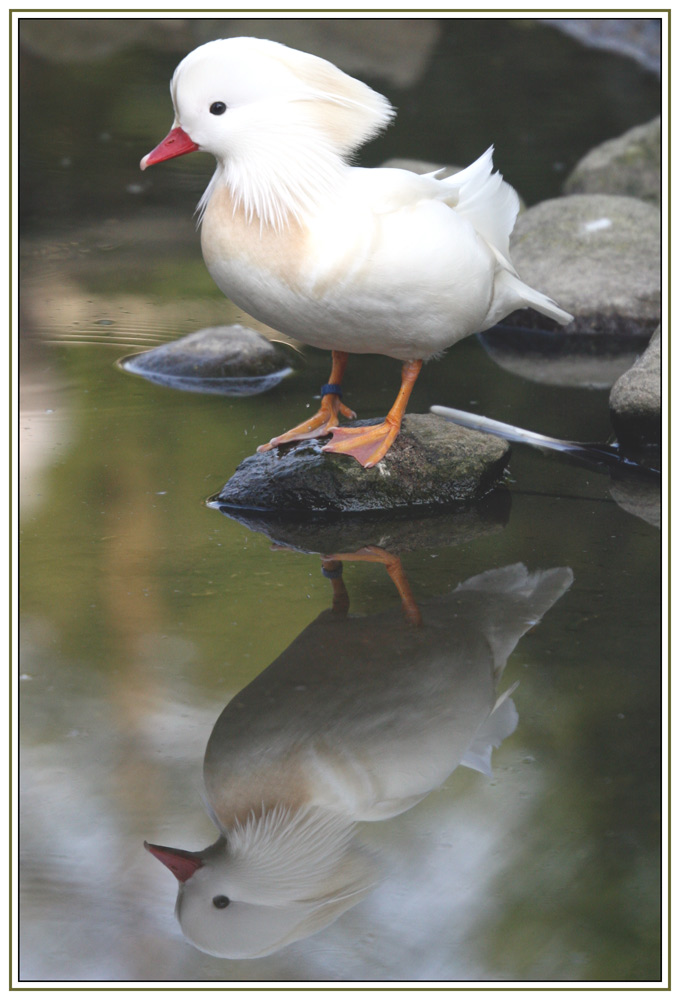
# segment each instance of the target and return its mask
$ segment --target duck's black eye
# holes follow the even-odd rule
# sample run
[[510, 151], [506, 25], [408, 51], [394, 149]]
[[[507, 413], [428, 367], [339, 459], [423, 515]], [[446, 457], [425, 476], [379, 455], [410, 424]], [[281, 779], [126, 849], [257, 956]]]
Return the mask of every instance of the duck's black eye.
[[212, 900], [213, 904], [216, 908], [221, 909], [226, 908], [230, 904], [230, 900], [227, 896], [221, 895], [217, 895]]
[[[212, 103], [209, 110], [211, 114], [216, 115], [222, 115], [226, 111], [227, 107], [225, 103], [220, 101]], [[224, 897], [217, 897], [220, 898], [226, 898]]]

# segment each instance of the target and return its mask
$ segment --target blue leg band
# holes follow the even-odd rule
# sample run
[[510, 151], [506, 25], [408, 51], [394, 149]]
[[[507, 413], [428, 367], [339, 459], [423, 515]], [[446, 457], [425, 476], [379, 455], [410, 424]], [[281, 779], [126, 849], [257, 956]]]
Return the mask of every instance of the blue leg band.
[[329, 570], [322, 566], [322, 572], [323, 576], [331, 580], [341, 578], [343, 571], [342, 563], [338, 568], [333, 570]]

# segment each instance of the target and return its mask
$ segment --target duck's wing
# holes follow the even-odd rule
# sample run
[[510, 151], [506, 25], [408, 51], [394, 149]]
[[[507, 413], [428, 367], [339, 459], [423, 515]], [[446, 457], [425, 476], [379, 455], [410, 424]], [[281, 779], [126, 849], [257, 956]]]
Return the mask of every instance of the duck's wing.
[[518, 308], [531, 307], [562, 325], [570, 322], [574, 317], [558, 306], [552, 299], [521, 281], [509, 257], [509, 241], [520, 206], [518, 194], [502, 177], [499, 172], [493, 172], [493, 146], [491, 146], [473, 164], [439, 183], [452, 191], [451, 199], [444, 199], [460, 215], [469, 219], [478, 234], [484, 239], [495, 256], [499, 265], [496, 276], [494, 300], [484, 328], [492, 326], [510, 312]]
[[[450, 177], [438, 178], [440, 171], [419, 175], [407, 170], [393, 168], [355, 169], [351, 171], [350, 188], [345, 204], [354, 205], [359, 213], [374, 217], [376, 231], [378, 227], [378, 217], [391, 214], [401, 215], [408, 221], [410, 212], [422, 212], [432, 235], [431, 248], [436, 249], [438, 239], [444, 247], [455, 241], [472, 240], [467, 245], [471, 250], [476, 239], [486, 246], [495, 259], [494, 292], [487, 316], [478, 330], [487, 329], [515, 310], [531, 307], [559, 323], [568, 323], [573, 317], [546, 295], [532, 288], [520, 279], [509, 258], [509, 242], [519, 209], [519, 196], [493, 167], [493, 147], [489, 147], [474, 163]], [[456, 216], [457, 226], [448, 224], [453, 217], [447, 212], [436, 217], [432, 212], [433, 203], [438, 203], [450, 210]], [[363, 251], [369, 256], [375, 251], [369, 236]], [[374, 228], [356, 226], [356, 230], [372, 233]], [[354, 260], [359, 255], [355, 249]]]
[[503, 178], [499, 171], [493, 172], [493, 146], [490, 146], [479, 158], [466, 168], [447, 178], [439, 179], [437, 183], [443, 188], [439, 198], [448, 204], [460, 215], [469, 219], [478, 234], [483, 237], [504, 267], [515, 273], [509, 259], [509, 239], [519, 211], [520, 203], [517, 193]]
[[474, 163], [453, 175], [443, 179], [438, 176], [444, 169], [424, 174], [396, 168], [382, 168], [355, 171], [355, 180], [375, 215], [381, 215], [413, 207], [422, 202], [433, 201], [442, 202], [469, 221], [476, 231], [488, 244], [503, 266], [513, 270], [508, 258], [510, 237], [519, 209], [519, 196], [498, 172], [493, 172], [493, 147], [489, 147]]

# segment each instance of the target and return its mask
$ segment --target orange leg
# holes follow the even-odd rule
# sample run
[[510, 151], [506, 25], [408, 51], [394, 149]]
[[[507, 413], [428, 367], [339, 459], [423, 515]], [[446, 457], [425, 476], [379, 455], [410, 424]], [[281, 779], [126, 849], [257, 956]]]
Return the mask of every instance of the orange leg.
[[[277, 446], [294, 441], [317, 438], [329, 434], [332, 428], [337, 427], [340, 414], [350, 419], [356, 419], [356, 414], [341, 402], [340, 392], [325, 391], [322, 396], [320, 407], [317, 413], [308, 420], [257, 448], [258, 453], [270, 450]], [[329, 385], [340, 389], [349, 354], [344, 352], [332, 351], [332, 368], [329, 380]]]
[[323, 566], [328, 569], [344, 561], [356, 561], [379, 562], [384, 564], [389, 575], [396, 587], [400, 597], [403, 611], [408, 623], [419, 627], [422, 623], [422, 618], [414, 598], [399, 557], [377, 546], [367, 546], [355, 553], [337, 553], [323, 557]]
[[333, 440], [323, 448], [323, 451], [351, 455], [365, 468], [373, 467], [385, 456], [399, 432], [406, 407], [414, 385], [422, 367], [422, 360], [404, 362], [402, 373], [402, 380], [400, 390], [396, 400], [384, 421], [380, 424], [357, 427], [331, 429]]

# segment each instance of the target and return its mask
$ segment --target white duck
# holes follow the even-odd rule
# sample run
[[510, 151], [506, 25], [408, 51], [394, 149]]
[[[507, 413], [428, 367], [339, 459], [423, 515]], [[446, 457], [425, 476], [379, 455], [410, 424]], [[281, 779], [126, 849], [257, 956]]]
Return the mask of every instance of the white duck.
[[[516, 309], [532, 307], [561, 324], [573, 318], [547, 297], [521, 282], [509, 259], [509, 239], [519, 207], [518, 194], [492, 168], [492, 147], [467, 168], [446, 179], [397, 169], [353, 167], [350, 155], [387, 125], [395, 112], [386, 98], [319, 57], [254, 37], [209, 41], [186, 56], [176, 69], [170, 86], [176, 115], [170, 134], [140, 162], [141, 168], [196, 150], [213, 153], [218, 167], [200, 202], [202, 252], [209, 271], [224, 294], [255, 318], [308, 345], [333, 351], [332, 370], [317, 415], [261, 447], [262, 451], [296, 439], [333, 434], [324, 451], [353, 455], [366, 468], [382, 460], [398, 433], [407, 402], [423, 363], [465, 337], [489, 328]], [[401, 392], [385, 420], [377, 425], [338, 428], [338, 416], [356, 417], [341, 401], [341, 385], [348, 354], [379, 353], [403, 361]]]
[[[324, 612], [264, 671], [232, 699], [220, 715], [209, 738], [204, 761], [204, 777], [211, 815], [221, 835], [212, 846], [197, 852], [147, 844], [147, 849], [174, 873], [179, 883], [176, 912], [185, 937], [201, 950], [228, 958], [250, 958], [269, 954], [324, 927], [364, 897], [378, 881], [377, 861], [354, 835], [356, 822], [383, 820], [408, 810], [444, 781], [459, 763], [490, 774], [491, 750], [515, 729], [517, 715], [508, 690], [498, 698], [497, 689], [508, 657], [523, 634], [535, 625], [569, 587], [574, 577], [567, 567], [530, 573], [518, 564], [476, 575], [444, 597], [424, 604], [420, 628], [407, 623], [398, 609], [367, 617], [349, 617], [334, 582], [334, 610]], [[410, 595], [399, 588], [409, 620]]]

